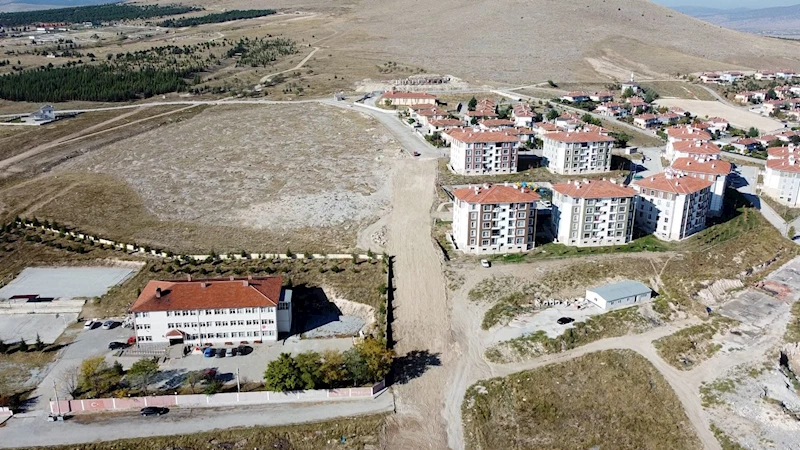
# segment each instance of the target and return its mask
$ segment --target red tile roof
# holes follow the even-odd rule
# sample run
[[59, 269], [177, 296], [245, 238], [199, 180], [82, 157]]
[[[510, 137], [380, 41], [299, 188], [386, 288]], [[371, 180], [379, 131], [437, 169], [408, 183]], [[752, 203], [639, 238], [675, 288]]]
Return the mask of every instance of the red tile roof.
[[487, 204], [516, 203], [530, 203], [541, 199], [538, 194], [527, 188], [518, 187], [509, 185], [483, 185], [457, 189], [453, 191], [453, 195], [457, 198], [468, 203]]
[[689, 140], [708, 141], [712, 138], [709, 133], [695, 129], [695, 128], [683, 126], [674, 126], [666, 129], [666, 132], [669, 137], [678, 140]]
[[417, 92], [395, 91], [387, 91], [380, 97], [386, 99], [428, 99], [434, 101], [436, 100], [436, 96], [422, 92], [423, 93]]
[[231, 278], [225, 279], [177, 280], [153, 280], [148, 283], [130, 309], [135, 312], [211, 309], [258, 307], [276, 306], [280, 300], [282, 289], [282, 277], [246, 278]]
[[435, 120], [431, 120], [427, 122], [432, 126], [443, 127], [455, 127], [463, 125], [463, 121], [456, 119], [439, 119]]
[[683, 195], [694, 193], [711, 186], [714, 181], [692, 177], [687, 175], [660, 173], [659, 174], [641, 179], [634, 182], [635, 185], [643, 188]]
[[776, 170], [782, 172], [800, 172], [800, 161], [796, 161], [794, 157], [785, 157], [787, 158], [771, 159], [766, 160], [766, 167], [769, 169]]
[[678, 158], [673, 163], [671, 167], [682, 172], [721, 175], [726, 175], [730, 174], [732, 165], [729, 162], [720, 160], [705, 160], [693, 158]]
[[637, 194], [634, 189], [617, 184], [610, 181], [600, 180], [587, 180], [589, 181], [554, 184], [551, 188], [560, 194], [574, 198], [592, 198], [590, 199], [621, 197], [633, 197]]
[[454, 130], [449, 133], [453, 140], [466, 143], [484, 143], [507, 142], [513, 142], [517, 143], [521, 140], [517, 137], [502, 131], [485, 131], [463, 130]]
[[606, 142], [614, 142], [615, 138], [597, 133], [598, 132], [584, 132], [577, 131], [573, 132], [564, 132], [550, 133], [543, 137], [546, 139], [554, 140], [559, 142], [572, 143]]
[[678, 141], [673, 144], [673, 147], [676, 152], [687, 153], [697, 155], [719, 155], [721, 151], [719, 147], [712, 143], [701, 143], [698, 141]]
[[774, 158], [781, 158], [789, 156], [790, 154], [794, 154], [796, 156], [800, 156], [800, 147], [793, 146], [789, 145], [791, 146], [767, 148], [768, 156]]
[[482, 125], [486, 127], [494, 127], [513, 126], [514, 122], [510, 120], [504, 119], [489, 119], [478, 122]]

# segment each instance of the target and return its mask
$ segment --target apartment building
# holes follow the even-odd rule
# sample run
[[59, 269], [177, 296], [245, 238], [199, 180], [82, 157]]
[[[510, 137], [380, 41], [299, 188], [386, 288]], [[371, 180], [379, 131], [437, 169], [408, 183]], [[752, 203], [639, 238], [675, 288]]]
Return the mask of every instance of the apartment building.
[[687, 158], [677, 158], [670, 167], [676, 171], [685, 173], [690, 176], [706, 180], [713, 181], [710, 191], [711, 196], [709, 205], [708, 216], [717, 217], [721, 215], [723, 211], [725, 191], [727, 187], [728, 176], [730, 175], [732, 167], [728, 161], [702, 158]]
[[800, 195], [800, 160], [797, 159], [800, 154], [800, 148], [788, 147], [779, 152], [772, 152], [776, 148], [770, 149], [771, 153], [766, 163], [766, 168], [764, 174], [762, 192], [780, 203], [790, 207], [797, 207], [800, 203], [799, 199]]
[[598, 180], [584, 180], [553, 185], [552, 214], [552, 226], [556, 236], [556, 241], [569, 246], [588, 247], [626, 244], [632, 240], [636, 191], [618, 184], [614, 181]]
[[657, 238], [667, 241], [674, 241], [681, 240], [704, 229], [711, 196], [710, 189], [714, 182], [710, 180], [693, 177], [681, 172], [668, 168], [665, 172], [639, 180], [635, 181], [633, 186], [638, 194], [635, 221], [637, 227], [650, 234], [654, 234]]
[[610, 171], [612, 149], [615, 138], [595, 132], [586, 132], [578, 130], [574, 132], [566, 132], [550, 133], [543, 136], [543, 155], [544, 163], [550, 172], [565, 175], [601, 173]]
[[[667, 144], [665, 152], [665, 155], [668, 160], [673, 161], [678, 157], [686, 157], [684, 156], [675, 156], [675, 144], [681, 142], [686, 142], [703, 144], [711, 142], [712, 136], [707, 132], [701, 130], [690, 125], [686, 126], [675, 126], [666, 129], [667, 139]], [[685, 146], [690, 144], [680, 144]]]
[[452, 226], [453, 240], [458, 249], [466, 253], [485, 254], [515, 253], [528, 251], [534, 248], [537, 215], [535, 206], [541, 197], [529, 188], [506, 185], [489, 185], [471, 186], [454, 190], [453, 224]]
[[521, 145], [520, 139], [517, 135], [503, 131], [483, 131], [471, 129], [454, 129], [447, 132], [450, 146], [450, 166], [453, 171], [461, 175], [504, 174], [517, 172], [518, 152]]
[[292, 320], [292, 291], [282, 287], [282, 277], [205, 279], [194, 280], [190, 278], [183, 280], [153, 280], [147, 284], [131, 308], [137, 343], [183, 343], [199, 345], [229, 342], [277, 341], [279, 333], [290, 333]]

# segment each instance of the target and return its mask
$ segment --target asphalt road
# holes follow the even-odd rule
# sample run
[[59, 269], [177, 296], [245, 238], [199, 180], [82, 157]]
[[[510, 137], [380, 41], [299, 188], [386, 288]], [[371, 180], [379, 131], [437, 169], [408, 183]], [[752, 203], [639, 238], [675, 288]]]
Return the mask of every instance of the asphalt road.
[[393, 396], [385, 392], [375, 399], [361, 400], [348, 400], [325, 403], [290, 404], [219, 408], [174, 408], [166, 415], [159, 417], [141, 417], [136, 410], [126, 413], [86, 415], [61, 422], [48, 422], [45, 417], [12, 417], [0, 431], [0, 448], [77, 444], [116, 439], [198, 433], [218, 429], [259, 426], [275, 426], [325, 420], [333, 418], [372, 414], [392, 411], [394, 407]]

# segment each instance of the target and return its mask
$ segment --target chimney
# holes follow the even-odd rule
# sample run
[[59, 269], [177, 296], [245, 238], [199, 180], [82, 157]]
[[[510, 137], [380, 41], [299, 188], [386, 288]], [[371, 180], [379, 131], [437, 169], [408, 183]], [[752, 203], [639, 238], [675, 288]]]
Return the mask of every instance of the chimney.
[[249, 286], [249, 281], [247, 280], [242, 280], [242, 286], [246, 287]]
[[201, 288], [205, 288], [208, 287], [208, 282], [201, 282]]
[[252, 274], [248, 274], [248, 275], [247, 279], [250, 280], [254, 279], [253, 278]]
[[156, 290], [155, 295], [157, 299], [160, 299], [162, 296], [162, 291], [160, 287], [159, 286]]
[[235, 277], [234, 276], [230, 276], [229, 279], [230, 281], [234, 281], [235, 279]]
[[191, 282], [192, 280], [192, 278], [190, 274], [187, 274], [187, 281]]

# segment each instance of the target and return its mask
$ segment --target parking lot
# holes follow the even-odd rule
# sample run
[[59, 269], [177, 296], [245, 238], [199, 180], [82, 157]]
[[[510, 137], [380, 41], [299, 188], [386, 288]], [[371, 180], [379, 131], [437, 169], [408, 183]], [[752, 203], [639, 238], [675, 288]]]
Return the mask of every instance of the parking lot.
[[[548, 337], [554, 338], [562, 334], [566, 329], [574, 327], [574, 323], [584, 321], [590, 317], [607, 312], [590, 302], [580, 302], [569, 306], [565, 305], [558, 305], [541, 310], [531, 315], [521, 316], [513, 320], [506, 326], [493, 333], [492, 339], [494, 343], [508, 340], [534, 333], [541, 330], [546, 332]], [[558, 324], [558, 319], [563, 317], [571, 318], [575, 321], [567, 324]], [[582, 305], [580, 309], [575, 306], [578, 304]]]

